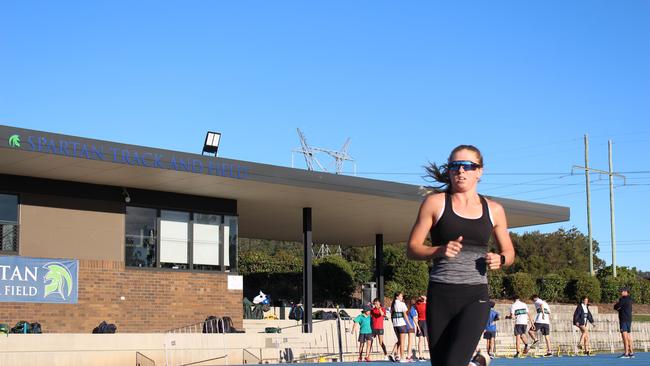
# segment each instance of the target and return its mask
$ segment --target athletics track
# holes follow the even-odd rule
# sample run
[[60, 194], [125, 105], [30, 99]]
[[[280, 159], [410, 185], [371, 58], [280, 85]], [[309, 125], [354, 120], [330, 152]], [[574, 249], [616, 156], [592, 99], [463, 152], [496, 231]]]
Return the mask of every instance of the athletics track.
[[[573, 357], [565, 356], [561, 357], [539, 358], [530, 357], [519, 359], [498, 358], [492, 360], [490, 366], [587, 366], [650, 366], [650, 353], [636, 353], [634, 359], [619, 359], [620, 354], [603, 354], [587, 357]], [[382, 366], [395, 365], [430, 366], [430, 362], [398, 363], [393, 363], [386, 361], [376, 361], [372, 362], [353, 362], [331, 363], [332, 365], [351, 366]], [[300, 365], [317, 366], [322, 366], [322, 363], [300, 363]]]

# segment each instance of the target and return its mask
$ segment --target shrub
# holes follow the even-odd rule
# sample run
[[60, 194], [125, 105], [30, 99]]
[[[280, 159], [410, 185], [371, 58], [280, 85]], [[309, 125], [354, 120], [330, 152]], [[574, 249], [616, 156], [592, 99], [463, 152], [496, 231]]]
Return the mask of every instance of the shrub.
[[640, 285], [641, 291], [642, 289], [641, 295], [637, 301], [640, 303], [646, 304], [650, 304], [650, 280], [646, 279], [640, 279]]
[[324, 302], [330, 300], [340, 304], [347, 302], [354, 289], [354, 281], [353, 283], [354, 274], [350, 265], [343, 257], [334, 255], [325, 257], [314, 262], [313, 276], [314, 292], [314, 302]]
[[601, 298], [601, 292], [600, 283], [596, 277], [586, 274], [581, 276], [575, 280], [575, 290], [573, 296], [570, 300], [574, 302], [579, 302], [583, 296], [587, 296], [591, 301], [596, 302], [600, 302]]
[[490, 298], [495, 299], [502, 299], [506, 297], [506, 294], [504, 285], [504, 281], [505, 275], [500, 269], [499, 271], [493, 271], [488, 273], [488, 278], [489, 294]]
[[616, 302], [620, 295], [619, 290], [622, 285], [622, 281], [618, 278], [608, 276], [600, 278], [601, 292], [601, 301], [607, 303], [611, 303]]
[[535, 283], [532, 278], [528, 273], [523, 272], [519, 272], [508, 276], [506, 283], [506, 291], [508, 296], [513, 297], [517, 297], [521, 299], [526, 299], [530, 298], [533, 294], [537, 292], [536, 288]]
[[564, 296], [564, 291], [567, 284], [567, 280], [562, 276], [558, 274], [549, 274], [539, 279], [538, 284], [540, 292], [539, 294], [541, 298], [547, 301], [559, 301], [563, 300]]

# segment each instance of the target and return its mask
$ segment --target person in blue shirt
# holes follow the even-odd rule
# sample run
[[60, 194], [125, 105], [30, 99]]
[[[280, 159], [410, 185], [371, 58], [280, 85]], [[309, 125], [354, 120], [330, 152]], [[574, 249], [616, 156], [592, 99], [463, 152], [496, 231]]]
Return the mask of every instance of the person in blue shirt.
[[496, 344], [495, 344], [497, 328], [495, 322], [500, 319], [498, 312], [494, 310], [495, 303], [492, 301], [490, 301], [490, 311], [487, 324], [482, 338], [486, 339], [486, 347], [489, 357], [494, 358], [496, 350]]
[[406, 356], [406, 360], [410, 362], [413, 361], [417, 361], [418, 357], [413, 358], [413, 355], [416, 354], [415, 347], [416, 344], [415, 339], [416, 334], [420, 332], [419, 327], [418, 318], [418, 314], [415, 305], [417, 298], [413, 298], [410, 300], [409, 309], [406, 319], [407, 330], [408, 332], [407, 341]]
[[370, 362], [370, 355], [372, 343], [372, 337], [373, 339], [371, 324], [371, 315], [370, 317], [371, 305], [364, 305], [363, 309], [361, 314], [354, 318], [354, 323], [351, 332], [354, 333], [357, 325], [359, 325], [359, 334], [358, 338], [359, 346], [359, 356], [358, 361], [363, 361], [364, 349], [366, 352], [365, 361]]

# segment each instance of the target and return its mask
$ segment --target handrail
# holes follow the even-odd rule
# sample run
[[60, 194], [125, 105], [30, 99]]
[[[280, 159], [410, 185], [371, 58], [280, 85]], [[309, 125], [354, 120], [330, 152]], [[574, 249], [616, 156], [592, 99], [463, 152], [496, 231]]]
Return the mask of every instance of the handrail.
[[142, 366], [142, 364], [140, 360], [138, 359], [141, 357], [149, 361], [148, 365], [155, 366], [155, 361], [152, 359], [141, 353], [137, 351], [136, 352], [136, 366]]

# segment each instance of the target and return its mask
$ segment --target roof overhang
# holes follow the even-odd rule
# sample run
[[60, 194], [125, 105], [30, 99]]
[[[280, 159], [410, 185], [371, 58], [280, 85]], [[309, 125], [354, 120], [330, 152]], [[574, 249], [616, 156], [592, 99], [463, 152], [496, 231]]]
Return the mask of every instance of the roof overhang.
[[[311, 207], [313, 214], [313, 239], [315, 243], [347, 245], [366, 245], [374, 243], [375, 234], [382, 233], [386, 243], [406, 241], [423, 197], [420, 186], [298, 169], [270, 165], [97, 140], [4, 126], [0, 126], [0, 173], [7, 174], [171, 192], [237, 200], [240, 219], [239, 233], [241, 237], [296, 241], [302, 241], [302, 207]], [[510, 228], [567, 221], [569, 217], [569, 208], [532, 202], [490, 197], [504, 205]], [[11, 135], [20, 137], [20, 146], [10, 142]]]

